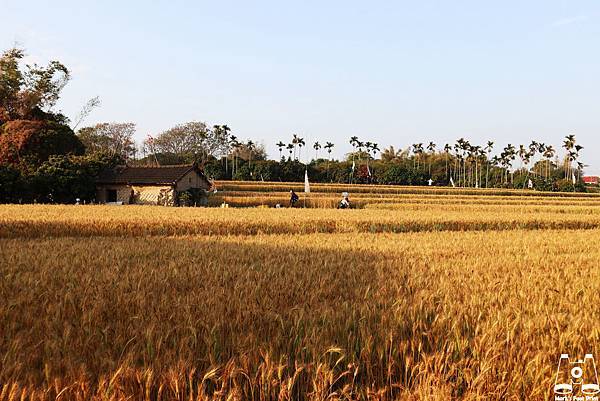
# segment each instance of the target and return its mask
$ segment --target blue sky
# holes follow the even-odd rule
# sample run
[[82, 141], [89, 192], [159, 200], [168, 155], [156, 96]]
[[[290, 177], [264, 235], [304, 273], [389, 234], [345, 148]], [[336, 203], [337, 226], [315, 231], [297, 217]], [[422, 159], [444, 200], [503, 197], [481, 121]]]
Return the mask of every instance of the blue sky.
[[600, 72], [600, 2], [596, 1], [404, 1], [195, 1], [145, 2], [139, 1], [1, 1], [0, 50], [17, 43], [27, 50], [30, 61], [60, 60], [74, 71], [59, 107], [69, 116], [75, 116], [89, 97], [100, 96], [102, 104], [85, 123], [113, 121], [138, 123], [138, 140], [176, 124], [193, 120], [228, 124], [238, 137], [262, 141], [272, 157], [278, 156], [274, 143], [298, 133], [311, 143], [315, 140], [334, 142], [337, 157], [351, 150], [348, 139], [352, 135], [387, 146], [404, 147], [411, 143], [433, 141], [441, 146], [462, 136], [478, 144], [492, 139], [499, 145], [527, 143], [532, 139], [559, 146], [565, 134], [574, 133], [585, 148], [581, 155], [589, 173], [600, 174]]

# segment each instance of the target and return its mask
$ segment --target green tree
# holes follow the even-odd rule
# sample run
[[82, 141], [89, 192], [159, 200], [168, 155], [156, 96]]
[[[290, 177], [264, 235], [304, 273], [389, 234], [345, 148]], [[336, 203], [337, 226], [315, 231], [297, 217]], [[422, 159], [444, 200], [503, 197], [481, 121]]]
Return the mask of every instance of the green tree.
[[37, 201], [47, 203], [73, 203], [78, 199], [89, 202], [94, 201], [96, 191], [94, 178], [104, 169], [113, 168], [121, 161], [118, 157], [102, 155], [71, 156], [65, 155], [54, 155], [42, 164], [32, 176], [32, 184], [35, 190]]
[[26, 194], [25, 182], [19, 170], [9, 165], [0, 165], [0, 203], [18, 203], [23, 201], [27, 201]]
[[26, 54], [22, 49], [15, 48], [5, 51], [0, 57], [0, 125], [13, 120], [51, 120], [65, 124], [68, 120], [62, 114], [51, 112], [60, 96], [61, 91], [70, 79], [70, 73], [64, 65], [57, 61], [51, 61], [47, 66], [43, 67], [36, 64], [26, 66], [22, 68], [21, 62]]
[[[227, 151], [229, 146], [234, 146], [230, 141], [229, 130], [228, 126], [216, 126], [217, 128], [209, 129], [206, 124], [202, 122], [194, 121], [178, 125], [159, 134], [156, 138], [152, 138], [153, 143], [151, 147], [153, 152], [171, 154], [197, 162], [202, 166], [208, 161], [210, 157], [215, 157]], [[150, 146], [146, 140], [146, 147]]]

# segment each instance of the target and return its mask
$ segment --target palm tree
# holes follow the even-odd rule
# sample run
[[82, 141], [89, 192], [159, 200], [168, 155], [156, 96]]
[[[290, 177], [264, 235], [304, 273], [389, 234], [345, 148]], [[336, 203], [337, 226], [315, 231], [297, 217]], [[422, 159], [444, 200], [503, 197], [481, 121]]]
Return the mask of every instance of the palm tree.
[[462, 145], [465, 139], [461, 138], [456, 141], [456, 142], [453, 147], [454, 151], [456, 157], [454, 163], [454, 172], [457, 183], [460, 187], [460, 176], [462, 168], [461, 166], [462, 154]]
[[498, 172], [500, 173], [502, 172], [500, 168], [499, 168], [501, 164], [502, 160], [502, 159], [500, 156], [496, 155], [492, 157], [491, 162], [492, 168], [496, 167], [498, 168]]
[[[463, 138], [459, 138], [454, 146], [455, 152], [457, 157], [458, 169], [458, 186], [466, 186], [466, 168], [468, 152], [471, 146], [469, 142]], [[461, 173], [462, 175], [462, 185], [461, 184]]]
[[524, 160], [527, 154], [527, 151], [524, 145], [519, 145], [518, 155], [521, 161], [519, 169], [521, 174], [522, 174], [523, 164], [524, 164]]
[[575, 136], [574, 134], [570, 134], [565, 137], [565, 139], [563, 142], [563, 147], [565, 150], [567, 154], [565, 161], [565, 179], [567, 179], [570, 173], [572, 159], [573, 149], [575, 145]]
[[486, 154], [486, 162], [487, 160], [486, 167], [486, 168], [485, 188], [488, 188], [489, 167], [490, 163], [489, 162], [489, 157], [493, 148], [494, 144], [494, 142], [489, 140], [484, 148], [484, 150]]
[[583, 167], [583, 164], [578, 161], [579, 155], [579, 151], [584, 147], [580, 145], [575, 145], [575, 151], [576, 149], [574, 160], [577, 163], [578, 167], [578, 179], [582, 178], [581, 177], [581, 171]]
[[301, 160], [301, 149], [305, 144], [305, 142], [303, 138], [298, 138], [297, 145], [298, 143], [298, 159]]
[[535, 161], [535, 156], [538, 151], [539, 147], [540, 144], [537, 141], [533, 140], [532, 140], [529, 146], [529, 151], [531, 159], [531, 163]]
[[[575, 135], [571, 135], [566, 138], [570, 141], [570, 148], [568, 154], [568, 161], [569, 175], [574, 176], [578, 179], [580, 178], [581, 172], [583, 165], [578, 159], [580, 150], [583, 149], [583, 146], [576, 144]], [[577, 171], [577, 175], [573, 172], [572, 165], [573, 162], [578, 166]], [[575, 185], [574, 190], [575, 192]]]
[[225, 155], [226, 176], [228, 171], [228, 160], [230, 149], [231, 143], [231, 139], [229, 135], [230, 129], [227, 125], [213, 125], [213, 131], [217, 137], [221, 137], [224, 138], [222, 145], [222, 150]]
[[469, 159], [471, 147], [471, 145], [468, 141], [461, 138], [462, 140], [462, 149], [463, 158], [462, 156], [463, 162], [463, 187], [467, 186], [468, 185], [467, 180], [467, 162]]
[[524, 189], [529, 179], [529, 165], [533, 160], [534, 169], [535, 167], [535, 161], [534, 163], [536, 153], [538, 149], [539, 145], [536, 141], [532, 141], [528, 148], [529, 149], [525, 154], [523, 160], [525, 164], [526, 170], [526, 177], [523, 183], [523, 189]]
[[373, 151], [373, 157], [375, 158], [377, 152], [380, 152], [380, 150], [377, 143], [372, 143], [371, 148], [372, 153]]
[[516, 149], [513, 144], [508, 144], [504, 149], [503, 153], [501, 155], [503, 163], [503, 165], [505, 169], [506, 178], [505, 183], [508, 183], [508, 179], [509, 173], [512, 167], [512, 163], [515, 159], [517, 155], [517, 153]]
[[412, 144], [413, 154], [414, 154], [413, 165], [413, 169], [415, 169], [415, 163], [416, 165], [416, 169], [418, 170], [420, 166], [420, 159], [423, 152], [423, 143]]
[[295, 144], [291, 143], [287, 145], [286, 148], [289, 152], [289, 161], [293, 160], [292, 159], [292, 152], [296, 151], [295, 150]]
[[321, 145], [317, 140], [313, 145], [313, 147], [315, 150], [315, 160], [318, 160], [318, 154], [319, 148], [320, 150], [322, 146]]
[[[372, 145], [373, 144], [369, 141], [364, 142], [366, 143], [362, 143], [366, 150], [365, 150], [367, 154], [366, 161], [366, 163], [368, 175], [367, 179], [370, 179], [370, 170], [369, 165], [370, 153]], [[361, 152], [362, 154], [362, 149]]]
[[293, 134], [292, 142], [291, 142], [293, 146], [294, 154], [294, 160], [296, 160], [296, 147], [298, 143], [299, 137], [295, 134]]
[[481, 175], [479, 172], [479, 161], [485, 153], [484, 152], [481, 147], [482, 146], [471, 146], [470, 151], [471, 159], [475, 166], [474, 173], [474, 187], [479, 189], [480, 185], [480, 181]]
[[[349, 142], [353, 148], [356, 148], [361, 144], [357, 136], [351, 136]], [[353, 164], [354, 166], [354, 162], [356, 151], [357, 150], [353, 150], [352, 154], [352, 158]]]
[[239, 141], [238, 143], [237, 138], [235, 135], [231, 135], [230, 138], [229, 143], [232, 150], [233, 148], [233, 159], [232, 176], [235, 172], [236, 168], [236, 156], [239, 145]]
[[452, 148], [450, 144], [446, 143], [444, 146], [445, 160], [445, 176], [448, 181], [449, 178], [448, 164], [449, 154]]
[[253, 141], [249, 140], [248, 140], [246, 144], [246, 147], [249, 153], [249, 168], [251, 165], [253, 152], [255, 149], [255, 144]]
[[546, 174], [546, 179], [550, 179], [551, 164], [551, 160], [555, 155], [556, 151], [552, 145], [548, 145], [545, 150], [543, 154], [543, 155], [546, 160], [546, 164], [545, 168]]
[[325, 150], [326, 148], [328, 153], [327, 170], [327, 174], [329, 177], [329, 166], [331, 159], [331, 155], [332, 149], [334, 146], [334, 144], [330, 142], [326, 142], [326, 145], [324, 146]]
[[582, 163], [583, 162], [578, 161], [576, 162], [577, 166], [577, 179], [579, 180], [581, 179], [582, 171], [583, 168], [587, 166]]
[[431, 176], [431, 171], [432, 159], [436, 148], [436, 144], [434, 142], [430, 141], [431, 142], [427, 145], [427, 149], [429, 153], [429, 176]]
[[365, 143], [360, 141], [357, 141], [356, 145], [358, 149], [358, 153], [359, 161], [360, 163], [360, 159], [362, 152], [362, 148], [365, 147]]
[[[357, 136], [351, 136], [349, 142], [350, 144], [353, 148], [354, 149], [357, 147], [359, 141]], [[353, 161], [354, 159], [354, 155], [356, 151], [354, 150], [353, 149], [352, 155]]]
[[279, 141], [276, 145], [278, 148], [280, 155], [280, 161], [282, 158], [282, 151], [286, 144], [281, 141]]
[[330, 142], [326, 142], [326, 145], [323, 147], [326, 149], [329, 154], [329, 159], [331, 159], [331, 155], [332, 149], [334, 146], [334, 144]]
[[523, 182], [523, 188], [524, 190], [527, 182], [528, 182], [529, 178], [529, 165], [532, 159], [533, 154], [531, 151], [527, 151], [523, 159], [526, 171], [526, 176], [524, 181]]
[[[541, 158], [543, 158], [546, 150], [546, 144], [541, 142], [537, 144], [537, 148], [536, 150], [539, 155], [540, 155], [540, 160], [538, 161], [541, 162]], [[542, 177], [544, 176], [543, 171], [540, 171], [540, 169], [543, 169], [543, 166], [538, 166], [538, 163], [538, 162], [535, 162], [535, 158], [534, 157], [533, 166], [533, 173]], [[539, 171], [536, 171], [536, 167], [537, 165], [538, 167], [537, 170]]]

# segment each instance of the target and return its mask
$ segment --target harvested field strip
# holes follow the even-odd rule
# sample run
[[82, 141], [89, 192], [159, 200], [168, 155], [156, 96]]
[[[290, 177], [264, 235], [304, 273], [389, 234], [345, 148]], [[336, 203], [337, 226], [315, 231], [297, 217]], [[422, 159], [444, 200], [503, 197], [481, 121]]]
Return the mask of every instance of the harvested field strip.
[[[537, 191], [493, 188], [487, 189], [436, 187], [373, 185], [320, 184], [315, 183], [311, 185], [311, 190], [318, 192], [331, 192], [340, 193], [346, 191], [353, 193], [379, 193], [402, 194], [443, 194], [452, 195], [456, 194], [469, 195], [489, 195], [512, 196], [556, 197], [573, 198], [600, 198], [600, 194], [596, 193], [547, 192]], [[274, 191], [283, 192], [289, 192], [290, 188], [300, 192], [304, 189], [303, 183], [255, 182], [244, 182], [216, 181], [217, 189], [224, 191], [247, 191], [270, 192]]]
[[[505, 199], [493, 197], [460, 197], [432, 196], [428, 197], [410, 196], [375, 196], [368, 194], [358, 194], [350, 198], [354, 208], [362, 208], [369, 204], [415, 204], [448, 205], [485, 205], [560, 206], [570, 207], [575, 206], [594, 208], [600, 206], [600, 201], [570, 198], [558, 199], [547, 198], [529, 199], [525, 198]], [[270, 193], [263, 196], [252, 193], [246, 196], [241, 193], [230, 195], [227, 191], [216, 195], [212, 195], [209, 199], [209, 206], [218, 206], [225, 202], [234, 207], [274, 206], [278, 204], [287, 206], [289, 202], [289, 194]], [[316, 208], [336, 208], [340, 200], [340, 196], [329, 196], [325, 194], [316, 194], [312, 193], [308, 195], [301, 194], [299, 203], [301, 207]]]
[[[409, 201], [426, 201], [449, 202], [475, 202], [479, 201], [494, 202], [518, 202], [535, 203], [540, 202], [573, 204], [582, 202], [591, 205], [600, 205], [600, 197], [559, 197], [537, 196], [524, 196], [516, 195], [512, 196], [492, 195], [473, 195], [451, 194], [403, 194], [368, 192], [349, 193], [352, 199], [361, 199], [365, 198], [398, 201], [404, 200]], [[231, 191], [221, 191], [210, 195], [216, 197], [222, 196], [233, 197], [247, 197], [251, 198], [256, 197], [264, 198], [273, 197], [280, 197], [289, 198], [289, 191], [272, 191], [268, 192], [260, 191]], [[302, 197], [312, 198], [321, 197], [339, 199], [342, 194], [333, 194], [329, 192], [313, 192], [306, 194], [302, 192], [297, 194]]]

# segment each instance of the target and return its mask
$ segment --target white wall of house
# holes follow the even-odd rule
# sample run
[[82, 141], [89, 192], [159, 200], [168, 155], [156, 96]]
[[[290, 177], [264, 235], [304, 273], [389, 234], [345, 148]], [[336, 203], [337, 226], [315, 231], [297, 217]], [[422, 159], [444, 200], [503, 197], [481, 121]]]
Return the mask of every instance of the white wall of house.
[[210, 188], [210, 183], [204, 178], [195, 171], [192, 170], [180, 179], [177, 183], [176, 189], [178, 192], [185, 191], [191, 188], [199, 188], [207, 190]]
[[117, 198], [116, 201], [124, 204], [128, 204], [130, 200], [131, 194], [131, 187], [124, 185], [112, 184], [114, 185], [102, 185], [97, 187], [96, 194], [96, 201], [99, 203], [108, 203], [108, 191], [112, 190], [116, 191]]
[[175, 200], [175, 192], [172, 186], [131, 186], [134, 192], [135, 204], [148, 205], [173, 205]]

